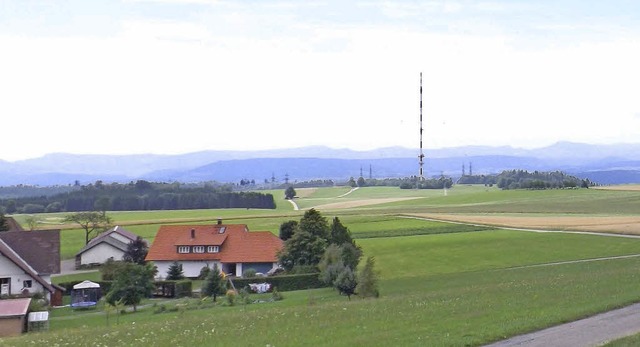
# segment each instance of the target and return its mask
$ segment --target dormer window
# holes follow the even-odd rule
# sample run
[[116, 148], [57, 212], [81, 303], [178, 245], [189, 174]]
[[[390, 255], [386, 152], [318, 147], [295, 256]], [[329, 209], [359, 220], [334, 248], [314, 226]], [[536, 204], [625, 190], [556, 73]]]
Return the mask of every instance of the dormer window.
[[219, 251], [219, 246], [208, 246], [207, 248], [207, 252], [210, 253], [218, 253]]
[[219, 234], [223, 234], [225, 232], [226, 226], [225, 228], [224, 226], [219, 229]]
[[193, 253], [204, 253], [205, 247], [203, 246], [193, 246]]
[[190, 247], [188, 246], [178, 246], [178, 253], [190, 253]]

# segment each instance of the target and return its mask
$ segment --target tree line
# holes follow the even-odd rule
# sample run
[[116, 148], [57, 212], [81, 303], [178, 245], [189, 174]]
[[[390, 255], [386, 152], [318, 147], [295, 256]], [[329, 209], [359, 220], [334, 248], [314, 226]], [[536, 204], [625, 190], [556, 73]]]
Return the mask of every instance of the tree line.
[[77, 190], [49, 196], [24, 197], [13, 199], [0, 199], [0, 210], [8, 214], [19, 213], [40, 213], [94, 211], [124, 211], [157, 210], [204, 209], [223, 208], [251, 208], [272, 209], [276, 207], [272, 194], [252, 192], [234, 192], [230, 186], [215, 186], [206, 184], [202, 186], [188, 185], [182, 185], [178, 183], [155, 183], [139, 180], [125, 184], [115, 183], [106, 184], [98, 180], [93, 184], [83, 185]]
[[575, 188], [588, 188], [597, 184], [587, 179], [582, 179], [565, 173], [560, 171], [546, 172], [541, 172], [537, 171], [531, 172], [524, 170], [506, 170], [497, 175], [475, 175], [477, 176], [467, 175], [463, 176], [458, 180], [458, 184], [483, 184], [489, 186], [496, 185], [502, 189], [552, 189]]

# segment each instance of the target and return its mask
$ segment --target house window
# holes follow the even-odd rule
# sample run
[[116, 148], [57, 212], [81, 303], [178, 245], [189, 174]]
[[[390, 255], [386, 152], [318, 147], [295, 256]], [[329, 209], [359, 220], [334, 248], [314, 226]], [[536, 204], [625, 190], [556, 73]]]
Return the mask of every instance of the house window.
[[188, 246], [179, 246], [178, 249], [178, 253], [189, 253], [190, 251], [190, 247]]
[[193, 252], [196, 253], [204, 253], [204, 251], [205, 247], [203, 246], [194, 246], [193, 248]]
[[23, 283], [23, 288], [32, 288], [32, 280], [24, 280]]
[[219, 246], [208, 246], [207, 248], [207, 252], [210, 253], [218, 253], [219, 251]]

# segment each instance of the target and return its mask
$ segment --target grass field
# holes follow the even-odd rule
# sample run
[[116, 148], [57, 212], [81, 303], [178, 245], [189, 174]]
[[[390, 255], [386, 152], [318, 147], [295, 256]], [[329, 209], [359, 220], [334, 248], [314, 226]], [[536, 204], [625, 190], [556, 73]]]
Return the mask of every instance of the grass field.
[[[589, 225], [609, 228], [608, 232], [624, 232], [622, 226], [611, 221], [626, 219], [633, 221], [640, 209], [640, 190], [593, 190], [505, 191], [482, 186], [456, 186], [445, 194], [440, 190], [403, 190], [387, 187], [362, 188], [351, 192], [348, 187], [304, 189], [295, 200], [301, 208], [315, 207], [329, 220], [336, 215], [348, 227], [367, 256], [375, 256], [380, 278], [381, 298], [373, 300], [348, 300], [327, 289], [284, 293], [285, 301], [234, 307], [219, 307], [178, 313], [153, 314], [151, 307], [120, 317], [119, 325], [107, 327], [104, 315], [99, 312], [57, 316], [52, 312], [51, 332], [0, 341], [0, 345], [98, 345], [119, 346], [137, 344], [164, 346], [200, 344], [263, 346], [336, 345], [478, 345], [580, 318], [640, 300], [637, 284], [640, 276], [640, 257], [607, 260], [602, 258], [640, 254], [640, 239], [564, 233], [538, 233], [462, 225], [407, 217], [421, 217], [472, 222], [488, 225], [512, 225], [520, 227], [582, 229]], [[213, 210], [110, 213], [117, 223], [151, 241], [161, 223], [212, 223], [219, 217], [230, 223], [245, 223], [252, 230], [267, 230], [276, 233], [281, 222], [299, 218], [305, 211], [294, 211], [288, 202], [277, 199], [277, 210]], [[62, 256], [69, 259], [83, 245], [82, 231], [62, 225]]]
[[[505, 337], [582, 317], [637, 301], [640, 297], [636, 289], [640, 274], [640, 258], [609, 260], [539, 267], [517, 268], [513, 266], [565, 259], [579, 259], [597, 257], [602, 253], [615, 254], [633, 253], [640, 244], [635, 240], [578, 235], [537, 234], [503, 231], [489, 232], [398, 238], [392, 240], [412, 239], [401, 243], [391, 242], [383, 238], [362, 240], [366, 254], [375, 254], [381, 275], [381, 299], [347, 301], [330, 289], [284, 293], [286, 299], [281, 302], [232, 307], [216, 307], [211, 309], [154, 315], [150, 309], [122, 316], [117, 326], [107, 327], [105, 317], [99, 313], [80, 314], [76, 320], [66, 314], [50, 322], [53, 332], [2, 341], [4, 345], [46, 344], [53, 345], [82, 345], [91, 344], [117, 346], [145, 343], [163, 346], [216, 343], [227, 344], [290, 346], [305, 345], [477, 345]], [[521, 253], [531, 241], [528, 234], [538, 239], [530, 249], [533, 253], [523, 258], [499, 251], [506, 246], [514, 246]], [[569, 255], [559, 255], [569, 242], [580, 246]], [[442, 262], [442, 254], [426, 251], [438, 248], [454, 259]], [[494, 259], [477, 263], [491, 253]], [[407, 267], [414, 271], [397, 271]], [[570, 237], [559, 241], [559, 236]], [[460, 242], [467, 247], [456, 247]]]

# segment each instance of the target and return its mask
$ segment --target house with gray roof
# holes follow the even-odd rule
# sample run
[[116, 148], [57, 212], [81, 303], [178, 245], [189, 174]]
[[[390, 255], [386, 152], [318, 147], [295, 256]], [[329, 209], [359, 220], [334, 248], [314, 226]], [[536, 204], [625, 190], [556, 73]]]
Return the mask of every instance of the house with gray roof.
[[122, 260], [123, 256], [127, 249], [129, 244], [137, 239], [137, 235], [119, 226], [115, 226], [92, 239], [76, 254], [75, 258], [76, 268], [102, 264], [110, 259], [117, 260]]
[[43, 294], [55, 306], [61, 298], [62, 288], [56, 286], [51, 283], [51, 275], [60, 273], [60, 230], [42, 230], [40, 231], [9, 231], [0, 233], [0, 296], [28, 296], [39, 292]]

